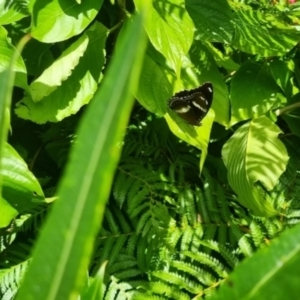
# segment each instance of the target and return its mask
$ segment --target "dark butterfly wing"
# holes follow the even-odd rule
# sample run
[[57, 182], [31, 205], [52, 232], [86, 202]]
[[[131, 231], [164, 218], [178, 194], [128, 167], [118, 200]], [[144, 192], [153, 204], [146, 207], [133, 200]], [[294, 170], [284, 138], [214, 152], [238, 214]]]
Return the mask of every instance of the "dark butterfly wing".
[[211, 106], [213, 97], [213, 87], [211, 83], [207, 82], [197, 88], [190, 90], [186, 90], [176, 93], [169, 101], [169, 108], [177, 113], [178, 116], [185, 120], [188, 124], [196, 126], [201, 126], [201, 120], [205, 117], [209, 110]]

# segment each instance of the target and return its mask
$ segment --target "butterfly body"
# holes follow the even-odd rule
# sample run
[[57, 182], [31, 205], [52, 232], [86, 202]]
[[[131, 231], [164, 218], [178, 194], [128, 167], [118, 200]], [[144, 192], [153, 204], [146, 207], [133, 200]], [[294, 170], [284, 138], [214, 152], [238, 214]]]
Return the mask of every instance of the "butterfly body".
[[194, 89], [190, 90], [185, 90], [177, 93], [170, 99], [168, 104], [170, 109], [174, 111], [180, 117], [185, 120], [188, 124], [196, 126], [200, 126], [202, 120], [206, 115], [211, 107], [213, 96], [213, 85], [209, 82], [207, 82], [202, 85]]

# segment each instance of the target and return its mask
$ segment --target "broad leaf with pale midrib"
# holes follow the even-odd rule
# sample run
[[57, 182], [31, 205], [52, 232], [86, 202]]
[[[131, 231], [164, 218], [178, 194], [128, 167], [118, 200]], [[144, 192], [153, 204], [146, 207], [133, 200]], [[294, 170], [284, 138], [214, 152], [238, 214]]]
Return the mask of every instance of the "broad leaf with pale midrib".
[[237, 193], [239, 202], [246, 207], [252, 209], [257, 215], [270, 216], [275, 215], [277, 212], [264, 190], [272, 190], [286, 167], [288, 159], [287, 151], [283, 143], [277, 137], [281, 130], [269, 119], [265, 116], [261, 116], [240, 127], [224, 146], [222, 153], [223, 159], [228, 171], [228, 180], [233, 190]]

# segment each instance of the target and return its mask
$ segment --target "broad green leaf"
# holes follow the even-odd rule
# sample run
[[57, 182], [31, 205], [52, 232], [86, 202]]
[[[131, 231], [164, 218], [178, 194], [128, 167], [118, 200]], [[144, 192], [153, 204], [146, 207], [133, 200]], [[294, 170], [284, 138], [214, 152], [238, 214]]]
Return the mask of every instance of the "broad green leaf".
[[74, 1], [44, 0], [35, 0], [32, 13], [32, 18], [31, 35], [38, 40], [47, 43], [51, 43], [65, 40], [79, 34], [93, 21], [99, 10], [102, 4], [103, 0], [96, 1], [92, 0], [86, 0], [79, 4]]
[[1, 168], [3, 196], [10, 204], [16, 208], [19, 212], [27, 208], [27, 203], [25, 202], [31, 201], [38, 202], [44, 199], [44, 195], [39, 183], [36, 178], [28, 168], [27, 164], [15, 150], [9, 144], [5, 143], [2, 154], [1, 163]]
[[[180, 77], [180, 72], [182, 64], [182, 57], [188, 52], [193, 40], [194, 29], [194, 25], [184, 7], [184, 1], [173, 0], [164, 2], [158, 0], [154, 0], [147, 13], [147, 19], [144, 25], [150, 40], [153, 45], [158, 51], [164, 55], [167, 60], [171, 63], [173, 69], [178, 77]], [[139, 12], [146, 3], [142, 0], [134, 0]]]
[[35, 177], [29, 170], [27, 165], [19, 155], [9, 144], [5, 143], [2, 149], [2, 153], [0, 173], [2, 180], [2, 195], [3, 199], [1, 199], [0, 204], [1, 218], [0, 225], [7, 226], [14, 217], [25, 210], [28, 210], [37, 205], [38, 202], [42, 202], [44, 199], [44, 194], [38, 181]]
[[248, 61], [241, 66], [234, 76], [231, 83], [231, 100], [232, 104], [231, 119], [231, 125], [244, 120], [259, 116], [280, 104], [280, 99], [277, 99], [277, 93], [279, 92], [279, 88], [265, 65]]
[[31, 39], [26, 45], [23, 50], [22, 52], [22, 56], [26, 62], [27, 74], [27, 76], [33, 76], [30, 78], [36, 78], [41, 75], [44, 71], [46, 69], [55, 61], [55, 59], [51, 50], [53, 50], [51, 48], [53, 45], [40, 42], [34, 39]]
[[80, 59], [84, 54], [87, 48], [89, 41], [88, 34], [84, 34], [66, 49], [54, 63], [50, 66], [35, 80], [30, 84], [30, 94], [33, 102], [37, 102], [50, 94], [66, 80], [71, 75], [73, 70], [78, 64]]
[[[177, 117], [175, 113], [171, 112], [171, 114], [166, 114], [165, 117], [168, 124], [171, 130], [176, 136], [190, 144], [201, 150], [202, 152], [200, 160], [200, 170], [202, 170], [207, 154], [207, 150], [209, 142], [210, 134], [212, 126], [214, 119], [214, 113], [212, 109], [210, 109], [207, 115], [201, 122], [202, 126], [192, 126], [186, 123], [179, 117]], [[172, 119], [175, 118], [175, 121]]]
[[284, 145], [277, 137], [281, 131], [272, 121], [265, 116], [260, 117], [252, 120], [239, 128], [229, 140], [225, 144], [222, 151], [222, 156], [228, 172], [228, 180], [233, 190], [237, 193], [239, 202], [243, 205], [253, 210], [255, 214], [263, 216], [271, 216], [277, 213], [273, 205], [272, 200], [264, 190], [272, 191], [280, 176], [285, 170], [288, 161], [288, 157], [286, 149]]
[[229, 43], [232, 39], [233, 33], [234, 28], [232, 23], [233, 15], [231, 9], [228, 4], [226, 0], [207, 1], [205, 0], [186, 0], [186, 8], [194, 23], [196, 31], [195, 34], [197, 40], [216, 42], [225, 42]]
[[297, 44], [300, 38], [300, 32], [291, 26], [287, 26], [279, 21], [279, 19], [275, 15], [268, 14], [264, 14], [259, 10], [249, 9], [245, 8], [243, 9], [239, 7], [234, 13], [235, 17], [234, 23], [235, 25], [235, 31], [234, 38], [232, 41], [232, 45], [245, 52], [253, 54], [257, 54], [263, 56], [277, 56], [286, 54], [292, 48]]
[[24, 6], [20, 5], [18, 6], [15, 1], [1, 1], [0, 4], [0, 25], [9, 24], [10, 24], [19, 20], [29, 15], [29, 11]]
[[292, 93], [292, 85], [291, 80], [293, 73], [292, 75], [292, 70], [290, 70], [288, 63], [285, 61], [277, 59], [273, 59], [269, 64], [269, 68], [272, 75], [277, 84], [287, 96], [288, 97], [290, 97]]
[[237, 70], [238, 69], [240, 65], [235, 62], [229, 53], [225, 50], [226, 52], [225, 53], [222, 51], [214, 47], [213, 44], [209, 43], [205, 43], [205, 45], [212, 54], [214, 58], [217, 65], [220, 66], [221, 66], [228, 70], [228, 72], [232, 72]]
[[298, 226], [283, 233], [281, 237], [272, 241], [270, 246], [260, 250], [250, 258], [242, 262], [223, 284], [217, 294], [210, 298], [212, 300], [222, 300], [226, 299], [237, 300], [243, 299], [252, 300], [261, 300], [270, 299], [274, 300], [291, 299], [298, 299], [300, 294], [299, 279], [299, 271], [297, 267], [300, 263], [300, 226]]
[[[56, 62], [45, 71], [37, 81], [35, 81], [31, 87], [34, 91], [33, 93], [36, 103], [31, 98], [29, 94], [17, 104], [16, 112], [18, 116], [41, 124], [48, 122], [57, 122], [79, 111], [81, 107], [89, 102], [97, 88], [101, 77], [101, 72], [104, 62], [104, 49], [108, 31], [102, 24], [96, 22], [93, 26], [84, 33], [82, 37], [68, 48]], [[62, 85], [58, 85], [62, 80]], [[41, 99], [44, 94], [45, 97]]]
[[18, 215], [18, 211], [12, 206], [3, 198], [0, 198], [0, 209], [1, 213], [0, 222], [0, 228], [4, 228], [8, 226], [14, 218]]
[[145, 54], [142, 70], [140, 77], [140, 83], [137, 91], [135, 96], [142, 106], [144, 106], [147, 110], [160, 116], [162, 116], [166, 113], [167, 109], [167, 101], [172, 95], [172, 88], [171, 84], [168, 79], [168, 75], [166, 69], [162, 66], [152, 59], [148, 53]]
[[99, 230], [110, 191], [114, 173], [121, 153], [120, 140], [124, 135], [133, 102], [132, 92], [137, 88], [146, 41], [145, 33], [143, 29], [141, 16], [137, 16], [119, 36], [118, 50], [115, 52], [103, 82], [100, 89], [87, 109], [78, 130], [78, 137], [70, 156], [70, 160], [58, 192], [60, 200], [56, 201], [35, 249], [32, 262], [29, 267], [17, 296], [18, 300], [42, 299], [46, 300], [67, 299], [77, 299], [83, 287], [96, 236]]
[[212, 56], [208, 50], [205, 45], [198, 41], [196, 41], [193, 45], [190, 51], [191, 60], [196, 71], [198, 80], [203, 83], [207, 81], [212, 82], [213, 86], [213, 100], [212, 107], [215, 113], [215, 121], [225, 126], [227, 126], [229, 122], [229, 104], [228, 89], [220, 72]]
[[[12, 57], [15, 50], [14, 46], [8, 41], [7, 32], [5, 28], [0, 26], [0, 48], [1, 58], [0, 69], [0, 73], [7, 69], [11, 60], [11, 56]], [[15, 77], [15, 85], [22, 88], [26, 90], [27, 88], [27, 82], [26, 67], [24, 62], [21, 56], [19, 54], [14, 65], [13, 66], [13, 71], [16, 72]]]

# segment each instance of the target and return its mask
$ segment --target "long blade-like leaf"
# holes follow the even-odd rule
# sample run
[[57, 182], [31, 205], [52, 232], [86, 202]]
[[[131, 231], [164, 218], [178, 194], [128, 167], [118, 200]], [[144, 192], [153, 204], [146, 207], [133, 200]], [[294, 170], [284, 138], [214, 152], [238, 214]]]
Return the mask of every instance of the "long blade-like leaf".
[[33, 260], [23, 282], [17, 299], [31, 299], [58, 300], [77, 299], [84, 282], [89, 261], [92, 251], [94, 239], [99, 229], [106, 203], [109, 194], [114, 173], [119, 157], [121, 148], [116, 145], [125, 131], [133, 101], [131, 93], [137, 86], [146, 40], [142, 24], [142, 17], [136, 17], [126, 30], [122, 31], [119, 46], [99, 93], [95, 96], [84, 117], [78, 132], [78, 139], [72, 152], [69, 164], [59, 190], [59, 200], [55, 205], [36, 247]]

